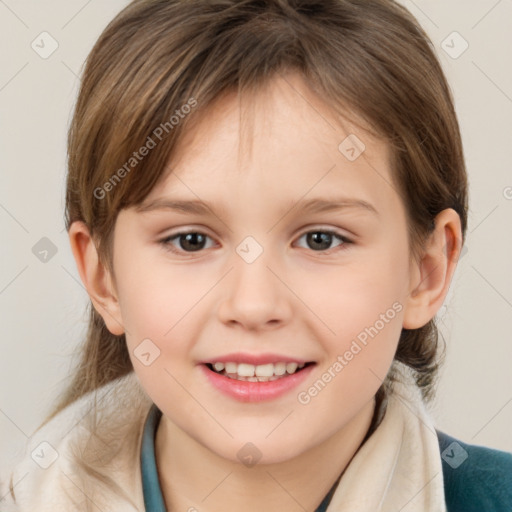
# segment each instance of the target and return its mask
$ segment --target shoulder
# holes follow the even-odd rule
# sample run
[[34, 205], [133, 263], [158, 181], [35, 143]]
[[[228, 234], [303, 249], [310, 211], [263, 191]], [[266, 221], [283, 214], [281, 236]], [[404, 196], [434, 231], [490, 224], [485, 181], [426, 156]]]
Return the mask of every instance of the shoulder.
[[512, 511], [512, 453], [465, 443], [442, 432], [437, 431], [441, 456], [445, 493], [448, 512], [493, 512]]
[[23, 455], [12, 467], [2, 470], [0, 477], [0, 510], [5, 511], [16, 511], [95, 510], [99, 508], [105, 512], [119, 509], [129, 511], [144, 510], [142, 496], [139, 458], [141, 437], [145, 418], [152, 403], [145, 394], [133, 373], [114, 381], [93, 392], [89, 393], [70, 405], [32, 435], [27, 442]]

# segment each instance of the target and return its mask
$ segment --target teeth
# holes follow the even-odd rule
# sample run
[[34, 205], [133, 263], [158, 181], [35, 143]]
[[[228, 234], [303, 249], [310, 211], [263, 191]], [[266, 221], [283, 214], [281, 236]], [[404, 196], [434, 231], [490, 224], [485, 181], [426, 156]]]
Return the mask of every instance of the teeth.
[[284, 375], [286, 372], [286, 363], [278, 363], [274, 365], [274, 374], [278, 376]]
[[243, 363], [238, 364], [233, 362], [222, 363], [218, 361], [212, 365], [215, 371], [231, 378], [240, 380], [244, 380], [252, 382], [264, 382], [276, 380], [287, 374], [293, 374], [298, 370], [304, 368], [305, 364], [299, 364], [292, 362], [288, 363], [284, 362], [272, 363], [261, 365], [255, 365]]
[[255, 369], [255, 374], [259, 377], [271, 377], [274, 373], [274, 366], [271, 362], [270, 364], [256, 366]]
[[225, 365], [225, 369], [226, 373], [230, 374], [231, 373], [237, 373], [237, 366], [239, 366], [235, 363], [226, 363]]
[[254, 377], [255, 371], [255, 366], [250, 364], [246, 364], [242, 363], [243, 364], [238, 364], [238, 367], [237, 372], [239, 376], [248, 377]]
[[292, 374], [297, 370], [298, 366], [298, 364], [296, 363], [287, 363], [286, 365], [286, 369], [287, 373]]

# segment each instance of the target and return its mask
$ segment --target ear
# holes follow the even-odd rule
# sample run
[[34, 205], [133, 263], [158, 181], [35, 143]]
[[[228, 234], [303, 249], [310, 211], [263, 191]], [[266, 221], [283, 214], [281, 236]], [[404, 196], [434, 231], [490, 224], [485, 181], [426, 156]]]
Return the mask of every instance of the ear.
[[96, 246], [85, 223], [76, 220], [71, 226], [68, 233], [71, 247], [78, 270], [82, 281], [89, 295], [95, 309], [102, 317], [109, 331], [115, 335], [119, 335], [124, 334], [125, 330], [122, 324], [122, 318], [118, 301], [114, 285], [114, 281], [108, 270], [100, 261]]
[[435, 315], [442, 305], [448, 292], [450, 283], [456, 268], [462, 245], [462, 235], [459, 215], [452, 209], [445, 209], [435, 218], [435, 228], [426, 242], [420, 262], [415, 261], [411, 262], [411, 271], [410, 292], [406, 302], [403, 320], [403, 327], [407, 329], [417, 329], [428, 323]]

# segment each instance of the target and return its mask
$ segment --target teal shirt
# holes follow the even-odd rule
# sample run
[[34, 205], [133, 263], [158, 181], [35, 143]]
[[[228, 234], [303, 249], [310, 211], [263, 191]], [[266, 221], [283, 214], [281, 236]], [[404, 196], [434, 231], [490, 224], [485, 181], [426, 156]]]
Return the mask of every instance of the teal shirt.
[[154, 445], [155, 436], [157, 427], [162, 414], [160, 410], [153, 404], [150, 410], [145, 423], [142, 439], [141, 450], [141, 468], [143, 493], [145, 508], [147, 512], [166, 512], [164, 501], [159, 482], [156, 464]]
[[445, 495], [448, 512], [512, 512], [512, 454], [503, 451], [467, 444], [439, 431], [437, 432], [441, 455]]
[[[492, 449], [466, 444], [438, 431], [438, 437], [442, 463], [446, 504], [448, 512], [512, 512], [512, 454]], [[145, 423], [142, 439], [141, 452], [141, 468], [143, 493], [146, 512], [166, 512], [157, 472], [154, 445], [156, 432], [162, 413], [154, 404], [150, 410]], [[325, 512], [336, 487], [335, 484], [315, 512]]]

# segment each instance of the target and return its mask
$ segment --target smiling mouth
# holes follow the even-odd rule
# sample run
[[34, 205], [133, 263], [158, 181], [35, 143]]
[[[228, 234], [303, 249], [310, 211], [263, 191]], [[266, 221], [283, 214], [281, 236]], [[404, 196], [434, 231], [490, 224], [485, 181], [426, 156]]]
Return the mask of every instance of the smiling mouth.
[[317, 364], [313, 362], [298, 364], [294, 362], [284, 362], [272, 363], [260, 365], [256, 365], [244, 363], [226, 362], [217, 362], [215, 363], [206, 363], [206, 367], [213, 372], [234, 380], [252, 382], [267, 382], [279, 380], [290, 376], [299, 373], [309, 366]]

